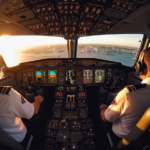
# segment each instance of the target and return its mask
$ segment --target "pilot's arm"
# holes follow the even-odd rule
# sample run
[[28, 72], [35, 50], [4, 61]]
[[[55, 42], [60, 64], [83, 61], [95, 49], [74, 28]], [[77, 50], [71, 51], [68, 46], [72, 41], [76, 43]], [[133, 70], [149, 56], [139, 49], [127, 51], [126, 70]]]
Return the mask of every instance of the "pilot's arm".
[[102, 119], [102, 120], [106, 122], [106, 121], [113, 122], [117, 120], [124, 112], [126, 109], [126, 94], [125, 90], [123, 90], [119, 92], [116, 97], [108, 108], [107, 109], [107, 105], [104, 104], [100, 105], [100, 115]]
[[35, 114], [37, 114], [40, 106], [40, 104], [43, 100], [43, 97], [41, 96], [36, 96], [35, 98], [35, 102], [33, 103], [28, 102], [22, 95], [12, 88], [13, 89], [11, 89], [9, 94], [11, 98], [10, 99], [10, 109], [11, 113], [12, 113], [16, 116], [20, 118], [24, 118], [29, 119]]
[[40, 106], [41, 102], [45, 99], [41, 96], [39, 95], [34, 97], [35, 101], [35, 102], [31, 104], [34, 106], [34, 114], [37, 114], [40, 108]]

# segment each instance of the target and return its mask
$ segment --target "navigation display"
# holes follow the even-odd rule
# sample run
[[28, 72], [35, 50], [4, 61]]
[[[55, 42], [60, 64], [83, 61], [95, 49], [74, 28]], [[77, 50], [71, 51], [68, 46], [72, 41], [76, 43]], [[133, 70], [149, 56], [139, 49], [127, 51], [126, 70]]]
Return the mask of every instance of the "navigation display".
[[72, 69], [67, 69], [66, 72], [66, 79], [65, 77], [66, 84], [75, 84], [76, 80], [76, 70]]
[[56, 83], [57, 83], [57, 70], [48, 70], [48, 83], [53, 83], [51, 84]]
[[105, 70], [103, 69], [96, 69], [95, 72], [95, 83], [103, 83], [105, 79]]
[[46, 83], [46, 71], [44, 70], [35, 70], [35, 78], [36, 82], [39, 82], [40, 79], [42, 82], [42, 83]]
[[84, 84], [93, 83], [93, 70], [91, 69], [84, 69], [83, 72], [83, 82]]

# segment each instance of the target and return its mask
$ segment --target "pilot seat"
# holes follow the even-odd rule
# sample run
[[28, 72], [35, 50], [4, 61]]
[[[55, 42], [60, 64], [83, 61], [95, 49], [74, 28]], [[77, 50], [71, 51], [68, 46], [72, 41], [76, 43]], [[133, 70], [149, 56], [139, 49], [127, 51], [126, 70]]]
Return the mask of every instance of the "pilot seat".
[[148, 131], [149, 131], [150, 123], [150, 106], [145, 112], [138, 122], [135, 126], [126, 137], [122, 138], [120, 142], [115, 146], [114, 145], [113, 139], [112, 138], [108, 132], [107, 134], [111, 147], [110, 149], [113, 150], [134, 150], [132, 149], [141, 150], [148, 150], [150, 147], [150, 143], [148, 139], [149, 139], [150, 135]]

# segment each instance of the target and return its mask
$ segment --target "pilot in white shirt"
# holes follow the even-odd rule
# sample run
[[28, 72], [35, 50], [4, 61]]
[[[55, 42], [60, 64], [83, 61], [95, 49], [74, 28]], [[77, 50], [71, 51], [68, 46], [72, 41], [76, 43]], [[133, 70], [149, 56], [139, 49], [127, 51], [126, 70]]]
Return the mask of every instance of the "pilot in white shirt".
[[118, 93], [116, 97], [109, 107], [106, 106], [108, 105], [102, 104], [100, 106], [100, 115], [102, 119], [105, 123], [107, 121], [113, 123], [112, 128], [112, 130], [114, 134], [118, 139], [121, 138], [125, 137], [132, 129], [136, 124], [142, 116], [148, 107], [150, 107], [150, 59], [150, 48], [149, 48], [147, 49], [146, 49], [141, 52], [137, 66], [141, 63], [141, 64], [145, 64], [143, 66], [143, 71], [138, 75], [144, 80], [140, 83], [142, 84], [135, 85], [131, 85], [127, 86], [122, 90]]
[[[135, 85], [128, 86], [118, 93], [116, 97], [114, 102], [107, 108], [104, 114], [107, 121], [112, 122], [113, 122], [112, 130], [118, 137], [122, 138], [128, 134], [139, 120], [141, 118], [145, 111], [150, 105], [150, 93], [149, 95], [150, 87], [150, 77], [143, 80], [141, 86], [144, 86], [139, 89], [136, 88], [137, 85], [133, 86]], [[128, 88], [132, 87], [131, 92], [130, 92]], [[140, 83], [139, 85], [140, 86]]]
[[27, 130], [26, 126], [24, 125], [21, 119], [22, 118], [30, 119], [33, 115], [38, 113], [40, 107], [40, 103], [43, 101], [43, 97], [41, 96], [40, 95], [35, 97], [35, 102], [33, 103], [29, 103], [24, 97], [11, 87], [9, 86], [2, 86], [4, 87], [0, 87], [0, 127], [5, 131], [12, 137], [19, 142], [22, 142], [26, 136]]

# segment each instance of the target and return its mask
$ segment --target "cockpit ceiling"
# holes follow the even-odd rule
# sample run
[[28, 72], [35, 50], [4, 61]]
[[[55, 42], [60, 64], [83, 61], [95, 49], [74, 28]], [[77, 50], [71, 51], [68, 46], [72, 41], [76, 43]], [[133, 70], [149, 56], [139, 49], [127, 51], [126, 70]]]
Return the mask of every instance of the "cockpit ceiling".
[[[126, 18], [142, 7], [140, 6], [145, 6], [150, 3], [149, 0], [0, 0], [0, 10], [1, 14], [0, 23], [1, 26], [6, 26], [8, 23], [10, 26], [12, 22], [17, 25], [22, 26], [33, 33], [33, 34], [42, 35], [65, 36], [68, 38], [75, 38], [78, 36], [93, 35], [109, 33], [113, 32], [114, 27], [118, 24], [125, 18]], [[1, 15], [5, 16], [6, 18], [10, 19], [9, 21], [5, 20]]]

